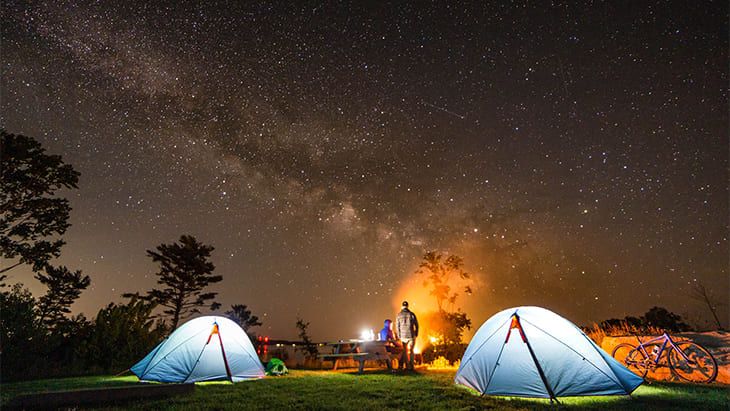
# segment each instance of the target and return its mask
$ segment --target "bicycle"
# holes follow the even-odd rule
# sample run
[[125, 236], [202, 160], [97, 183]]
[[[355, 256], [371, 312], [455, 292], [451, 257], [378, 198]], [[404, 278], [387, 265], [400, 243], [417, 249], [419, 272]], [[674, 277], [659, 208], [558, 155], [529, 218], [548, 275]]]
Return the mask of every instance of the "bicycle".
[[[693, 382], [710, 383], [715, 380], [718, 372], [717, 361], [707, 349], [696, 343], [686, 340], [673, 340], [665, 331], [661, 336], [642, 342], [637, 335], [639, 345], [635, 346], [629, 343], [622, 343], [615, 347], [612, 353], [613, 358], [625, 364], [632, 371], [644, 379], [650, 370], [654, 370], [661, 367], [668, 367], [672, 374], [686, 381]], [[662, 360], [663, 355], [666, 359], [666, 365]]]

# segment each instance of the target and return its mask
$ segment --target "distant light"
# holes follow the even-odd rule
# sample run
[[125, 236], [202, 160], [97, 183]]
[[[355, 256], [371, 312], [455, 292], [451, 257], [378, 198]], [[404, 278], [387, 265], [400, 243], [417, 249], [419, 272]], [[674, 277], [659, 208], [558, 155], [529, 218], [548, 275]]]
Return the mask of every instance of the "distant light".
[[363, 329], [360, 334], [360, 339], [363, 340], [368, 341], [372, 341], [376, 338], [372, 329]]

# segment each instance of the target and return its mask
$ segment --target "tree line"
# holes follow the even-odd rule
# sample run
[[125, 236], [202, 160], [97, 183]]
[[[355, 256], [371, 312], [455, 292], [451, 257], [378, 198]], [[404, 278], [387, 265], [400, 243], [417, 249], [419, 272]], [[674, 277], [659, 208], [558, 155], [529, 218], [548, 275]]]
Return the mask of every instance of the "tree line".
[[[184, 320], [206, 308], [212, 311], [220, 309], [216, 292], [208, 291], [209, 286], [222, 281], [222, 276], [214, 274], [215, 265], [210, 260], [214, 247], [202, 243], [190, 235], [182, 235], [177, 242], [159, 245], [153, 250], [147, 250], [147, 256], [158, 265], [156, 286], [144, 293], [132, 292], [123, 294], [124, 302], [107, 304], [90, 320], [82, 314], [71, 316], [71, 306], [91, 284], [91, 278], [80, 271], [53, 265], [65, 244], [63, 237], [69, 227], [70, 205], [68, 200], [56, 194], [63, 189], [77, 189], [80, 174], [58, 156], [47, 154], [41, 144], [33, 138], [0, 130], [0, 254], [0, 361], [3, 381], [49, 376], [117, 372], [124, 370], [145, 355]], [[7, 285], [9, 273], [22, 266], [30, 267], [34, 278], [47, 288], [45, 293], [36, 299], [22, 283]], [[262, 324], [246, 305], [236, 304], [224, 313], [247, 331]]]

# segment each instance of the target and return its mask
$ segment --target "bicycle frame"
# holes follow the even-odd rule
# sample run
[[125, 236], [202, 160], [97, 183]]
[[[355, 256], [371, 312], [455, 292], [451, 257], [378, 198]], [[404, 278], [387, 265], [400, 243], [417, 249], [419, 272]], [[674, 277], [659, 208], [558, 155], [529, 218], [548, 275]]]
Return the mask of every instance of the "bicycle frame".
[[[648, 341], [642, 342], [637, 335], [636, 337], [640, 344], [635, 348], [638, 349], [644, 354], [645, 358], [651, 359], [654, 365], [658, 365], [663, 354], [668, 345], [672, 348], [686, 361], [693, 363], [690, 358], [685, 355], [683, 351], [678, 348], [670, 336], [665, 331], [661, 336], [653, 338]], [[652, 353], [652, 355], [656, 355], [652, 359], [651, 357], [645, 346], [660, 342], [662, 342], [660, 348], [656, 353]]]

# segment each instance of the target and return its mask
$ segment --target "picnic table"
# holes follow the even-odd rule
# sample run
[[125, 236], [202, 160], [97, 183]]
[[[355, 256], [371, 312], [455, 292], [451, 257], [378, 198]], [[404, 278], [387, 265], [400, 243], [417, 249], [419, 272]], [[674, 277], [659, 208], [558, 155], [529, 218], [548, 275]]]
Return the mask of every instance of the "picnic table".
[[331, 353], [320, 354], [320, 358], [324, 361], [333, 361], [333, 370], [337, 369], [340, 359], [345, 359], [349, 358], [358, 361], [358, 373], [362, 373], [364, 368], [364, 361], [373, 360], [385, 363], [388, 369], [392, 369], [392, 360], [397, 357], [398, 352], [388, 352], [387, 341], [353, 340], [341, 341], [329, 343], [325, 344], [333, 349]]

